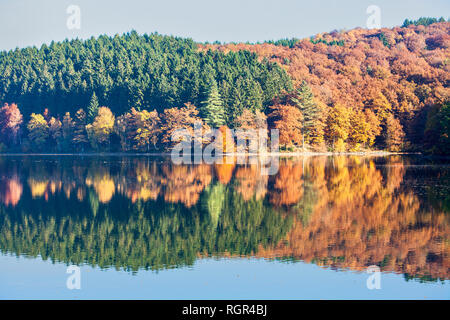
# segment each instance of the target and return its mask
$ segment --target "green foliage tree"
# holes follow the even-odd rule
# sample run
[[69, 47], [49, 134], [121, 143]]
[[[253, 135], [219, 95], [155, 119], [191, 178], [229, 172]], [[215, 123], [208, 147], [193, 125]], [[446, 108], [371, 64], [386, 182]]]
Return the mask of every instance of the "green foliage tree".
[[72, 146], [72, 141], [74, 134], [74, 122], [69, 112], [66, 112], [63, 119], [62, 124], [62, 147], [63, 151], [66, 151], [71, 150]]
[[306, 81], [302, 81], [301, 85], [298, 88], [295, 95], [291, 99], [293, 103], [301, 112], [303, 116], [302, 125], [302, 148], [304, 149], [305, 143], [311, 143], [315, 140], [322, 138], [314, 135], [317, 134], [316, 128], [323, 127], [321, 120], [321, 109], [318, 104], [315, 100], [312, 92]]
[[90, 100], [89, 104], [87, 108], [87, 121], [88, 123], [92, 123], [97, 115], [98, 115], [99, 108], [99, 104], [98, 99], [94, 91]]
[[439, 142], [439, 145], [441, 149], [439, 152], [443, 154], [450, 154], [450, 101], [446, 101], [448, 102], [444, 103], [440, 111], [439, 110], [439, 114], [438, 118], [440, 119]]
[[218, 51], [201, 51], [196, 43], [190, 39], [154, 34], [139, 35], [133, 31], [119, 36], [102, 36], [82, 41], [78, 39], [60, 42], [53, 42], [50, 46], [44, 45], [40, 48], [27, 48], [2, 52], [0, 56], [0, 101], [15, 101], [26, 115], [37, 112], [36, 107], [46, 106], [54, 116], [62, 118], [65, 112], [76, 113], [78, 106], [83, 106], [87, 113], [88, 123], [92, 123], [100, 103], [109, 107], [114, 114], [119, 115], [126, 113], [134, 106], [139, 112], [150, 107], [160, 113], [167, 109], [178, 107], [189, 102], [198, 106], [204, 98], [200, 92], [214, 79], [220, 86], [219, 90], [226, 113], [233, 105], [232, 90], [239, 79], [245, 79], [246, 84], [238, 87], [240, 97], [246, 97], [243, 101], [244, 107], [248, 107], [256, 101], [258, 105], [267, 106], [275, 96], [281, 92], [292, 88], [291, 80], [285, 71], [278, 64], [267, 61], [260, 61], [255, 53], [243, 50], [226, 54]]
[[405, 19], [402, 25], [402, 27], [408, 27], [409, 25], [413, 25], [417, 26], [420, 25], [427, 26], [434, 23], [439, 22], [445, 22], [446, 20], [442, 17], [438, 18], [430, 17], [420, 17], [419, 19], [415, 20], [413, 20]]
[[200, 109], [201, 116], [208, 125], [213, 128], [218, 128], [226, 124], [226, 116], [223, 102], [219, 93], [216, 81], [212, 80], [211, 84], [205, 94], [205, 99], [202, 103]]
[[73, 135], [72, 142], [75, 149], [76, 150], [80, 152], [84, 152], [89, 142], [86, 130], [87, 121], [86, 120], [86, 112], [82, 109], [80, 109], [76, 112], [73, 124]]

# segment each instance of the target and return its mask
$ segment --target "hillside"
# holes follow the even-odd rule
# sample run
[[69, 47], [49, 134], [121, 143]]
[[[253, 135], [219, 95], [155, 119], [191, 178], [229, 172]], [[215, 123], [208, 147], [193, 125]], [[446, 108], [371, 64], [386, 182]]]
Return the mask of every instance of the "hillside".
[[[406, 20], [403, 27], [368, 30], [363, 29], [319, 34], [309, 39], [284, 40], [259, 44], [197, 44], [191, 40], [154, 34], [141, 36], [134, 32], [114, 37], [102, 36], [84, 41], [75, 40], [0, 53], [0, 103], [7, 103], [0, 111], [2, 150], [39, 150], [70, 151], [75, 150], [148, 151], [159, 147], [169, 148], [168, 135], [174, 128], [190, 126], [194, 120], [202, 120], [211, 127], [261, 127], [260, 121], [267, 122], [263, 127], [280, 129], [280, 143], [289, 150], [301, 148], [320, 151], [330, 150], [334, 151], [380, 149], [395, 151], [426, 151], [449, 154], [450, 108], [449, 104], [450, 60], [450, 22], [429, 20], [424, 23]], [[108, 129], [100, 135], [95, 126], [106, 125]], [[148, 129], [146, 136], [138, 134], [143, 127]]]
[[310, 39], [283, 41], [276, 42], [284, 45], [277, 45], [269, 43], [253, 44], [204, 45], [202, 49], [214, 49], [223, 52], [246, 50], [257, 53], [261, 58], [266, 58], [283, 66], [293, 81], [295, 86], [299, 86], [302, 81], [306, 81], [317, 99], [331, 108], [338, 104], [357, 111], [372, 110], [376, 113], [384, 109], [393, 114], [400, 122], [406, 135], [407, 148], [433, 144], [439, 135], [435, 130], [438, 126], [433, 117], [450, 97], [450, 22], [432, 23], [428, 26], [411, 24], [406, 27], [397, 27], [390, 29], [356, 29], [344, 32], [321, 33]]

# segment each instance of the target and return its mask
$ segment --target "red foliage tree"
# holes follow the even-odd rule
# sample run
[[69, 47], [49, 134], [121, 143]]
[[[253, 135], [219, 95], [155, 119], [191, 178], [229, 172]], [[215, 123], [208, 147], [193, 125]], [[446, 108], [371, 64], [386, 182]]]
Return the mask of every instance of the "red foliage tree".
[[20, 142], [21, 126], [23, 122], [23, 118], [21, 113], [17, 105], [13, 103], [14, 104], [5, 104], [0, 110], [0, 138], [2, 142], [9, 146], [14, 145]]

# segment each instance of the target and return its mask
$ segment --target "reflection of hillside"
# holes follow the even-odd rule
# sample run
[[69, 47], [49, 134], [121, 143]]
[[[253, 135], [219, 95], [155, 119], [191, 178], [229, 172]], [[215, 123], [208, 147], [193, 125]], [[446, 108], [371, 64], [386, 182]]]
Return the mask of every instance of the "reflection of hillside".
[[[0, 207], [0, 251], [33, 256], [41, 255], [45, 259], [74, 263], [87, 263], [104, 267], [112, 267], [136, 270], [143, 268], [154, 270], [192, 264], [199, 255], [254, 255], [259, 247], [273, 246], [286, 235], [292, 224], [292, 219], [284, 217], [269, 207], [265, 206], [261, 200], [244, 201], [238, 193], [219, 184], [204, 193], [198, 204], [188, 209], [185, 205], [168, 203], [162, 200], [133, 203], [120, 196], [114, 197], [107, 205], [95, 204], [90, 201], [66, 200], [64, 194], [59, 194], [46, 201], [42, 199], [27, 202], [23, 201], [20, 208]], [[64, 205], [65, 213], [59, 212]], [[217, 198], [222, 199], [218, 205]]]
[[404, 158], [318, 157], [281, 161], [278, 174], [270, 177], [261, 175], [257, 165], [238, 166], [234, 164], [177, 166], [168, 162], [151, 161], [147, 158], [118, 158], [105, 161], [95, 158], [82, 161], [70, 157], [54, 161], [26, 159], [14, 162], [2, 160], [0, 195], [0, 250], [21, 254], [39, 255], [64, 262], [86, 262], [95, 265], [134, 269], [145, 268], [155, 269], [190, 264], [200, 255], [255, 255], [268, 258], [287, 257], [332, 267], [360, 270], [369, 265], [380, 265], [383, 270], [402, 273], [415, 277], [449, 279], [449, 216], [439, 191], [432, 190], [432, 179], [445, 179], [448, 171], [422, 172], [428, 179], [426, 197], [413, 192], [410, 185], [423, 180], [420, 176], [408, 174]]
[[316, 205], [307, 225], [297, 221], [287, 237], [274, 248], [260, 248], [258, 255], [264, 257], [291, 257], [325, 266], [362, 270], [367, 266], [375, 264], [381, 266], [382, 270], [397, 272], [419, 277], [448, 279], [450, 276], [449, 215], [429, 207], [422, 207], [419, 198], [410, 191], [403, 192], [401, 186], [405, 171], [401, 161], [389, 163], [385, 173], [375, 167], [373, 162], [359, 164], [357, 158], [349, 160], [343, 157], [333, 159], [331, 165], [322, 168], [327, 187], [318, 189], [321, 202]]

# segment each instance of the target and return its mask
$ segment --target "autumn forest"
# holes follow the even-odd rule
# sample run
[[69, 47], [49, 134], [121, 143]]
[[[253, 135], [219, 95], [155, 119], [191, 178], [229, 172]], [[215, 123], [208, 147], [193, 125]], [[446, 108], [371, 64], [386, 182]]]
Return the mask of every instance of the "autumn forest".
[[197, 43], [192, 40], [154, 33], [141, 35], [134, 31], [120, 36], [102, 36], [85, 40], [68, 40], [35, 47], [0, 52], [0, 101], [3, 106], [0, 110], [0, 152], [162, 152], [172, 149], [171, 133], [178, 128], [192, 129], [194, 122], [202, 122], [205, 128], [279, 130], [281, 149], [289, 151], [339, 152], [377, 150], [450, 154], [450, 77], [450, 22], [443, 19], [422, 18], [415, 21], [407, 20], [399, 27], [366, 30], [361, 28], [321, 33], [306, 39], [288, 39], [258, 43]]

